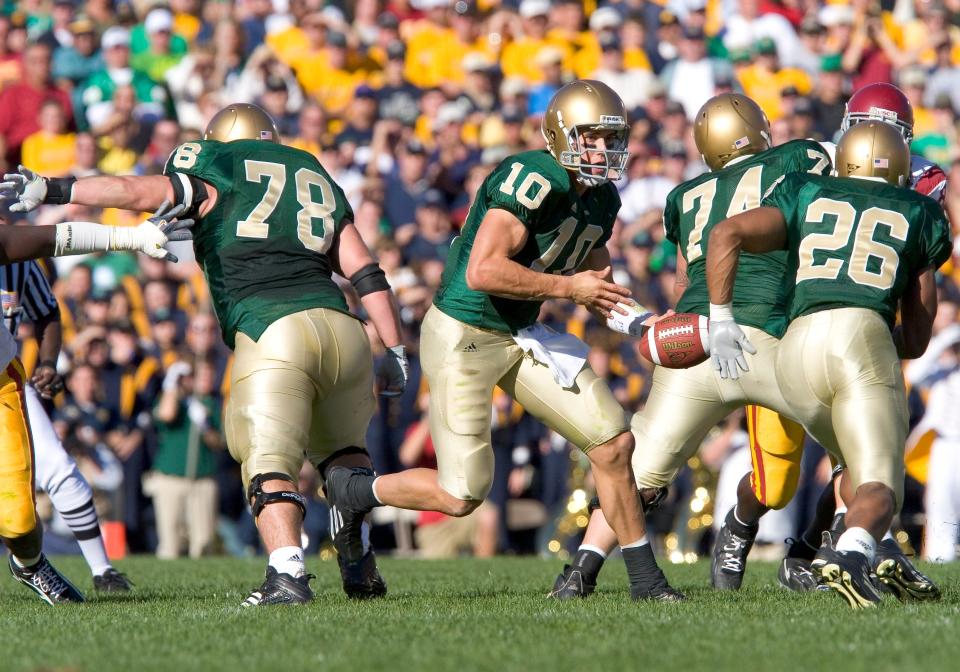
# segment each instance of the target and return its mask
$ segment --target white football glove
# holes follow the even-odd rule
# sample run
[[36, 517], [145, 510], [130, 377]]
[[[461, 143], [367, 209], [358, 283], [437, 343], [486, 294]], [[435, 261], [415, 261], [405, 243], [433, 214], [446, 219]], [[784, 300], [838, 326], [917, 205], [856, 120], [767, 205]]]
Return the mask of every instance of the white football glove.
[[8, 207], [11, 212], [28, 212], [34, 210], [43, 202], [47, 195], [47, 179], [20, 165], [17, 173], [8, 173], [3, 175], [3, 181], [0, 185], [0, 199], [17, 201]]
[[720, 373], [721, 378], [738, 379], [740, 370], [750, 371], [743, 353], [756, 354], [756, 349], [749, 340], [738, 324], [734, 320], [729, 305], [723, 306], [716, 306], [711, 303], [711, 312], [709, 330], [710, 354], [713, 368]]
[[111, 249], [138, 251], [157, 259], [177, 262], [178, 258], [164, 247], [170, 240], [188, 240], [192, 235], [190, 229], [194, 223], [193, 219], [178, 219], [177, 216], [185, 209], [182, 204], [171, 208], [166, 200], [151, 217], [135, 227], [115, 228]]
[[405, 346], [399, 345], [387, 349], [384, 357], [378, 367], [377, 376], [381, 395], [388, 397], [393, 397], [401, 395], [405, 388], [409, 375], [409, 364], [405, 352]]
[[655, 314], [644, 307], [629, 299], [625, 299], [617, 303], [617, 306], [626, 310], [628, 314], [624, 315], [614, 310], [610, 311], [610, 316], [606, 321], [607, 327], [612, 330], [630, 336], [638, 337], [642, 334], [645, 323]]

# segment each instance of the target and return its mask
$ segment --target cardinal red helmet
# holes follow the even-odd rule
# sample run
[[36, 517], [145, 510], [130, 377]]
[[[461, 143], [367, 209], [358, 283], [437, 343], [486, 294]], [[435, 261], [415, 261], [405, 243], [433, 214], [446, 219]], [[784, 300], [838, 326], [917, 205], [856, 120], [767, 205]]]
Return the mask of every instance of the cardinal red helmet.
[[861, 88], [853, 94], [846, 106], [846, 111], [841, 127], [842, 132], [861, 121], [876, 120], [891, 124], [897, 127], [908, 142], [912, 139], [914, 119], [912, 106], [905, 94], [896, 86], [886, 83], [875, 83]]

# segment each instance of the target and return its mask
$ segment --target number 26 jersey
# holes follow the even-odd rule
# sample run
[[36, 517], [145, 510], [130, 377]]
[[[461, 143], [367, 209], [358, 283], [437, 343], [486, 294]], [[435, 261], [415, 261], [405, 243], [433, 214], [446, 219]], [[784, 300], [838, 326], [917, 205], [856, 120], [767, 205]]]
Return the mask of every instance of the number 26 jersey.
[[268, 326], [281, 317], [312, 308], [327, 308], [349, 312], [343, 293], [332, 279], [332, 266], [328, 253], [345, 223], [353, 220], [353, 213], [343, 193], [312, 154], [293, 148], [259, 140], [240, 140], [227, 143], [209, 140], [183, 143], [170, 156], [163, 172], [168, 175], [179, 173], [196, 177], [217, 189], [217, 204], [194, 226], [194, 251], [207, 279], [215, 309], [226, 344], [233, 349], [237, 330], [257, 341]]

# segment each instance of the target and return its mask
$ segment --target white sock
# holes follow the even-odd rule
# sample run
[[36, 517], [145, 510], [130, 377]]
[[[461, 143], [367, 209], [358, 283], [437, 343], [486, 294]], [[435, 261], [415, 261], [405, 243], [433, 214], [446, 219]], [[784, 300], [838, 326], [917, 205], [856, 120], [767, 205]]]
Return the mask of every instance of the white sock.
[[836, 545], [836, 550], [844, 552], [856, 552], [864, 554], [867, 558], [868, 562], [872, 563], [876, 553], [877, 542], [864, 528], [858, 527], [850, 527], [840, 537]]
[[589, 551], [595, 553], [605, 559], [607, 558], [607, 553], [600, 548], [593, 545], [585, 544], [581, 544], [578, 549], [578, 551]]
[[113, 568], [107, 556], [102, 536], [98, 536], [92, 539], [77, 540], [83, 555], [91, 571], [94, 576], [101, 576], [108, 570]]
[[10, 554], [14, 562], [18, 567], [23, 568], [27, 568], [36, 565], [39, 561], [41, 557], [39, 553], [36, 557], [19, 559], [16, 555]]
[[272, 567], [279, 573], [286, 573], [297, 579], [305, 574], [304, 554], [302, 548], [297, 546], [288, 546], [279, 548], [270, 553], [268, 565]]
[[845, 514], [847, 511], [847, 506], [841, 504], [836, 508], [835, 515], [841, 514]]
[[644, 534], [641, 538], [629, 544], [621, 545], [621, 549], [633, 548], [637, 548], [649, 544], [648, 537]]
[[371, 489], [374, 497], [382, 506], [384, 503], [380, 498], [377, 493], [376, 488], [376, 484], [380, 477], [376, 477], [371, 485]]
[[888, 530], [882, 538], [881, 541], [892, 540], [896, 541], [894, 535], [893, 535], [891, 530]]

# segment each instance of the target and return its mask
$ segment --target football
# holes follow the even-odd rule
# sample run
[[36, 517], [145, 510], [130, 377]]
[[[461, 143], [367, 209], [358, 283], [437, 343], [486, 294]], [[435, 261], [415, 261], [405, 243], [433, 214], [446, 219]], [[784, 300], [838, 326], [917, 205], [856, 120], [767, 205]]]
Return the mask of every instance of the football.
[[655, 364], [669, 368], [679, 369], [692, 367], [706, 360], [709, 355], [709, 347], [708, 318], [694, 313], [676, 313], [660, 320], [646, 330], [645, 334], [639, 338], [638, 346], [642, 356]]

